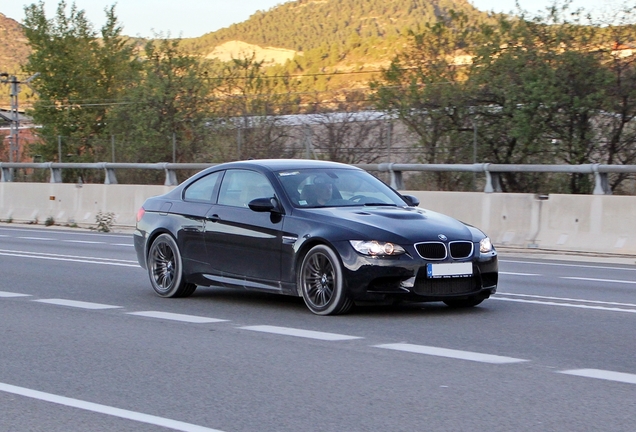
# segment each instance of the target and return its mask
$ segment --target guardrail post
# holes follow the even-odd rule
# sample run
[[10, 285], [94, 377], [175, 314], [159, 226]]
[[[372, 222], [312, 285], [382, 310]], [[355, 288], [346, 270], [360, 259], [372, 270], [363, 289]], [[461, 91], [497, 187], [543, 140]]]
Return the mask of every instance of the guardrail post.
[[389, 166], [390, 179], [390, 183], [391, 187], [397, 190], [404, 190], [404, 185], [402, 171], [394, 171], [392, 167], [394, 163], [390, 163]]
[[493, 173], [488, 170], [488, 165], [490, 164], [485, 164], [484, 171], [486, 178], [486, 184], [484, 190], [485, 193], [503, 192], [502, 191], [500, 179], [500, 173]]
[[50, 175], [50, 183], [62, 183], [62, 169], [60, 168], [54, 168], [51, 163], [49, 163]]
[[167, 186], [174, 186], [178, 185], [178, 181], [176, 173], [176, 171], [172, 169], [164, 168], [166, 176], [164, 185]]
[[1, 182], [12, 182], [13, 180], [12, 176], [12, 172], [11, 168], [7, 168], [3, 167], [1, 169]]
[[598, 170], [599, 164], [593, 164], [593, 167], [592, 167], [594, 175], [595, 185], [593, 192], [593, 194], [597, 195], [611, 195], [612, 193], [611, 189], [609, 186], [608, 177], [608, 173], [600, 173]]
[[115, 171], [113, 168], [108, 168], [106, 167], [104, 168], [105, 172], [105, 179], [104, 184], [118, 184]]
[[377, 170], [381, 172], [385, 172], [385, 171], [389, 173], [389, 183], [392, 188], [398, 190], [404, 190], [404, 184], [402, 175], [402, 171], [394, 171], [393, 166], [396, 164], [392, 163], [381, 163], [377, 165]]

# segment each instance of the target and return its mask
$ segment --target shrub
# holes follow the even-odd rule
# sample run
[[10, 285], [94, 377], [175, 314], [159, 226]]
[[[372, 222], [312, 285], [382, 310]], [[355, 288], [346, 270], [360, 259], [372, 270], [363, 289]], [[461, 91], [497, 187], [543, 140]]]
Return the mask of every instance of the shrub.
[[104, 232], [108, 232], [112, 231], [112, 228], [115, 221], [115, 214], [112, 212], [105, 212], [99, 211], [96, 216], [97, 231]]

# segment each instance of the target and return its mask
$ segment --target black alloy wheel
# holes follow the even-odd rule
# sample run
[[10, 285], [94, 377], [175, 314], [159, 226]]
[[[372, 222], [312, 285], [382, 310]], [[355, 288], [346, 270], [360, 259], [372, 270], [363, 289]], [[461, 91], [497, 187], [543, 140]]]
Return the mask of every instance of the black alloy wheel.
[[298, 277], [298, 281], [303, 299], [312, 313], [319, 315], [332, 315], [346, 313], [354, 304], [345, 291], [342, 269], [338, 256], [332, 249], [325, 245], [315, 245], [303, 259]]
[[183, 275], [181, 254], [174, 238], [168, 234], [161, 234], [153, 241], [148, 254], [147, 267], [152, 287], [157, 294], [162, 297], [186, 297], [191, 295], [197, 288], [196, 284], [186, 283]]

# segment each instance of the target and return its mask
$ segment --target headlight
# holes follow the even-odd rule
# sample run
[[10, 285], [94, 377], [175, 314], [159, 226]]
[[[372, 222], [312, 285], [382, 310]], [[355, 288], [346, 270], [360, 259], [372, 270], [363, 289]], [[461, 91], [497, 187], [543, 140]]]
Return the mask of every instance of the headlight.
[[480, 241], [480, 252], [483, 253], [487, 253], [492, 251], [493, 250], [493, 246], [491, 241], [487, 236]]
[[361, 241], [353, 240], [349, 242], [355, 250], [363, 255], [374, 256], [393, 256], [405, 253], [405, 250], [400, 246], [389, 242], [369, 241]]

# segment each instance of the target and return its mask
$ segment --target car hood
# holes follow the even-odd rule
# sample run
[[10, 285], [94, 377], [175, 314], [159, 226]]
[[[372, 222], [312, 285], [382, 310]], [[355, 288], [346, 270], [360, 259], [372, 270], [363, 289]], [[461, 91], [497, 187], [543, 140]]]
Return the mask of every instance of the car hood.
[[469, 226], [451, 217], [425, 209], [409, 207], [364, 206], [366, 207], [337, 207], [314, 209], [316, 215], [325, 221], [357, 232], [366, 236], [373, 236], [380, 240], [405, 242], [420, 241], [439, 241], [441, 236], [445, 236], [450, 240], [464, 240], [473, 241], [473, 232]]

